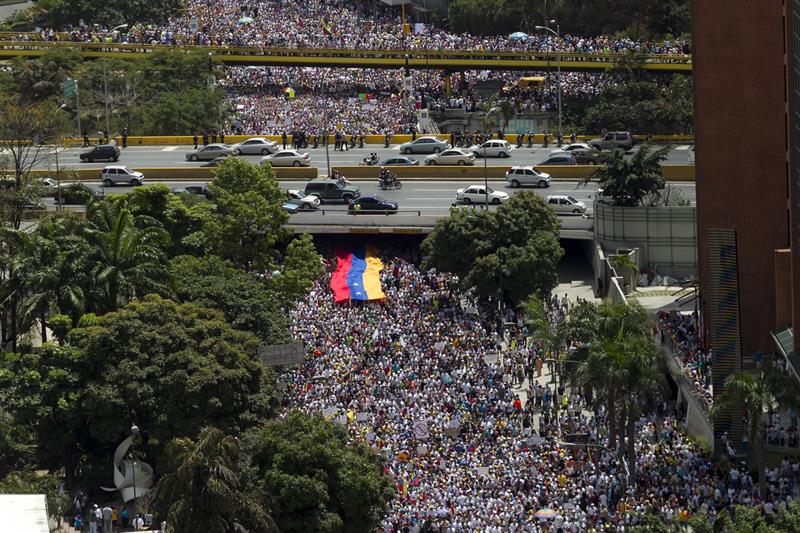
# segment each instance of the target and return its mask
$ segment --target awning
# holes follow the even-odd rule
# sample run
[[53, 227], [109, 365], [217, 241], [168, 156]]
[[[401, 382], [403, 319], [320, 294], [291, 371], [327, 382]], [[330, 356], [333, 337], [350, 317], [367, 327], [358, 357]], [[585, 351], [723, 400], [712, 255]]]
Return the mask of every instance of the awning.
[[791, 326], [775, 329], [770, 333], [778, 351], [785, 357], [788, 362], [789, 366], [796, 378], [800, 379], [800, 375], [797, 370], [800, 370], [800, 356], [794, 352], [793, 330]]

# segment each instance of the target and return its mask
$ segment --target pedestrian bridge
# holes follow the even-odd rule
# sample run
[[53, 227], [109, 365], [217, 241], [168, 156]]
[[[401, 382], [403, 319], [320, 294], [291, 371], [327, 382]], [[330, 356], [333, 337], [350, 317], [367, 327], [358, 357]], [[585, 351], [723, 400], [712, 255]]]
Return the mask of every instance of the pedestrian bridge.
[[244, 47], [102, 43], [91, 43], [64, 41], [13, 41], [10, 34], [0, 34], [0, 59], [10, 59], [16, 57], [36, 57], [57, 49], [70, 49], [80, 51], [86, 58], [122, 58], [143, 57], [160, 50], [177, 50], [186, 53], [199, 53], [228, 64], [257, 65], [383, 68], [400, 68], [406, 65], [414, 69], [435, 69], [451, 71], [474, 70], [542, 70], [555, 68], [560, 59], [561, 69], [571, 71], [599, 71], [615, 68], [639, 68], [652, 71], [692, 73], [692, 60], [690, 55], [678, 55], [631, 53], [592, 54], [586, 53], [560, 53], [528, 51], [485, 51], [374, 49], [324, 49], [261, 47], [251, 46]]
[[[396, 214], [386, 215], [346, 215], [342, 211], [328, 212], [323, 211], [319, 212], [299, 213], [292, 215], [288, 223], [295, 233], [328, 234], [381, 234], [424, 235], [432, 232], [439, 218], [447, 215], [427, 215], [418, 210], [401, 211]], [[581, 217], [560, 217], [561, 225], [560, 235], [562, 239], [594, 241], [593, 219]]]

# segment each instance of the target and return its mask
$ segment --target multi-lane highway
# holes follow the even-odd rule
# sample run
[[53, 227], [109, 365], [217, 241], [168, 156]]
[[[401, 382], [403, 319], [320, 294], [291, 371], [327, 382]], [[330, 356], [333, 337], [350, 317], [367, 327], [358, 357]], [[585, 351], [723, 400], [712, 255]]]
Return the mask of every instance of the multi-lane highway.
[[[202, 162], [193, 163], [185, 160], [185, 154], [192, 146], [162, 146], [160, 147], [129, 147], [124, 149], [118, 163], [133, 168], [153, 168], [196, 167], [203, 166]], [[363, 148], [356, 148], [346, 151], [336, 151], [330, 146], [327, 154], [324, 148], [301, 150], [310, 154], [312, 165], [320, 169], [322, 173], [326, 173], [329, 160], [331, 167], [357, 165], [372, 153], [377, 153], [380, 161], [400, 154], [398, 144], [385, 148], [381, 145], [368, 145]], [[512, 151], [510, 158], [488, 158], [485, 163], [490, 166], [535, 165], [547, 158], [556, 147], [551, 145], [546, 149], [539, 145], [531, 148], [523, 147]], [[81, 163], [78, 156], [84, 149], [80, 148], [58, 149], [58, 164], [67, 167], [92, 168], [103, 168], [109, 162]], [[674, 145], [665, 164], [685, 165], [688, 161], [689, 145]], [[42, 162], [41, 168], [55, 167], [56, 162], [55, 150], [51, 150], [48, 158]], [[256, 163], [260, 161], [261, 156], [241, 156], [246, 160]], [[412, 155], [408, 157], [419, 160], [421, 165], [426, 155]], [[484, 159], [476, 159], [476, 165], [484, 165]]]
[[[474, 184], [479, 184], [481, 180], [473, 181], [433, 180], [431, 181], [406, 181], [402, 189], [393, 191], [380, 191], [377, 184], [372, 182], [356, 182], [362, 194], [379, 194], [387, 199], [398, 202], [401, 216], [416, 216], [425, 215], [442, 216], [448, 214], [455, 199], [455, 190]], [[567, 194], [586, 203], [591, 214], [592, 202], [597, 189], [597, 183], [589, 183], [584, 187], [573, 181], [554, 181], [548, 189], [526, 189], [543, 196], [554, 194]], [[693, 183], [675, 183], [669, 185], [680, 190], [688, 200], [695, 201], [695, 188]], [[346, 207], [342, 205], [323, 205], [320, 210], [309, 215], [320, 216], [346, 212]], [[287, 181], [279, 182], [283, 188], [303, 190], [307, 181]], [[505, 188], [505, 181], [489, 181], [489, 186], [494, 189], [506, 191], [511, 194], [516, 194], [521, 190]], [[203, 184], [195, 180], [194, 182], [171, 182], [166, 185], [173, 188]], [[118, 186], [104, 189], [105, 193], [123, 193], [129, 191], [129, 187]], [[90, 187], [96, 190], [102, 190], [100, 183], [90, 183]], [[146, 183], [153, 184], [153, 180]]]

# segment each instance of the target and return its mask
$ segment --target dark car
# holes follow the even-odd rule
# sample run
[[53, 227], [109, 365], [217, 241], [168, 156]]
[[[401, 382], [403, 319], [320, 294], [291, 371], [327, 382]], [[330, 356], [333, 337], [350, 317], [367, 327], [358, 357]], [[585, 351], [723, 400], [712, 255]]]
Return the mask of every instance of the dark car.
[[101, 145], [95, 146], [91, 149], [80, 154], [79, 157], [82, 162], [92, 162], [98, 160], [118, 161], [121, 151], [116, 145], [110, 144], [106, 145]]
[[371, 195], [367, 196], [363, 196], [357, 199], [351, 200], [348, 205], [348, 212], [351, 214], [357, 214], [361, 213], [368, 214], [383, 214], [396, 213], [398, 209], [398, 204], [387, 200], [377, 195]]
[[348, 184], [342, 180], [338, 180], [325, 178], [310, 180], [303, 191], [306, 196], [312, 195], [318, 197], [322, 203], [341, 201], [345, 203], [360, 196], [360, 191], [358, 187], [353, 185]]
[[173, 188], [172, 191], [175, 194], [188, 194], [193, 195], [202, 196], [210, 200], [213, 199], [213, 193], [207, 186], [203, 185], [190, 185], [183, 187], [177, 188]]
[[561, 155], [553, 155], [542, 161], [536, 166], [559, 165], [578, 165], [577, 161], [575, 157], [569, 154], [563, 154]]

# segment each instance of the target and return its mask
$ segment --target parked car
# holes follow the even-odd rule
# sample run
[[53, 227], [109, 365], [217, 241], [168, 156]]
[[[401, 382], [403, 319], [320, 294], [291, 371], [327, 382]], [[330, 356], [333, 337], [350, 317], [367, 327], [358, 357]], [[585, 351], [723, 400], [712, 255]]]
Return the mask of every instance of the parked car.
[[475, 157], [496, 157], [505, 158], [510, 157], [510, 153], [515, 147], [505, 140], [489, 140], [480, 145], [474, 145], [468, 149], [477, 156]]
[[612, 149], [620, 149], [629, 150], [635, 145], [635, 140], [630, 132], [609, 132], [603, 137], [591, 140], [588, 144], [593, 148], [597, 150]]
[[579, 201], [568, 195], [551, 195], [546, 197], [547, 204], [559, 215], [568, 214], [583, 215], [586, 211], [586, 206], [584, 202]]
[[570, 154], [565, 153], [563, 154], [552, 155], [540, 162], [537, 166], [558, 165], [578, 165], [576, 158]]
[[307, 167], [310, 166], [310, 155], [307, 153], [301, 153], [295, 150], [282, 150], [277, 153], [265, 156], [261, 160], [261, 164], [269, 163], [274, 167], [285, 167], [290, 166], [299, 167], [303, 166]]
[[419, 161], [412, 158], [398, 156], [389, 158], [379, 163], [378, 166], [409, 166], [418, 165]]
[[398, 206], [397, 202], [389, 201], [380, 196], [374, 195], [369, 195], [348, 201], [348, 213], [353, 214], [391, 214], [398, 212]]
[[234, 154], [239, 155], [266, 155], [273, 154], [279, 151], [278, 143], [261, 137], [255, 137], [236, 144], [231, 147]]
[[233, 150], [225, 144], [210, 144], [190, 151], [185, 156], [186, 161], [208, 161], [213, 160], [219, 157], [233, 155]]
[[358, 187], [354, 185], [347, 184], [340, 180], [325, 178], [310, 180], [304, 190], [305, 195], [312, 195], [318, 197], [322, 203], [342, 201], [347, 202], [360, 196], [360, 191]]
[[509, 187], [516, 188], [523, 186], [537, 186], [541, 188], [550, 187], [551, 175], [541, 172], [529, 166], [518, 166], [512, 168], [506, 172], [506, 182]]
[[466, 204], [475, 203], [486, 203], [488, 197], [488, 203], [497, 205], [507, 200], [510, 196], [506, 193], [501, 191], [495, 191], [482, 185], [474, 185], [457, 190], [456, 195], [457, 200]]
[[100, 180], [104, 186], [111, 186], [119, 184], [134, 186], [139, 186], [143, 184], [144, 180], [144, 175], [140, 172], [128, 168], [123, 166], [107, 166], [100, 172]]
[[99, 160], [118, 161], [121, 151], [115, 144], [107, 144], [103, 145], [98, 145], [93, 147], [89, 150], [80, 153], [79, 157], [81, 162], [92, 162]]
[[413, 141], [407, 142], [400, 145], [400, 152], [404, 154], [420, 153], [423, 154], [437, 153], [448, 149], [451, 146], [446, 142], [434, 137], [422, 137]]
[[189, 185], [189, 186], [173, 188], [172, 191], [175, 194], [187, 194], [191, 195], [202, 196], [210, 200], [214, 197], [213, 193], [207, 186], [203, 185]]
[[298, 190], [289, 190], [288, 193], [290, 198], [289, 203], [297, 203], [300, 209], [317, 209], [321, 202], [320, 197], [313, 195], [308, 195]]
[[426, 165], [457, 165], [461, 166], [468, 165], [473, 165], [476, 157], [474, 153], [464, 151], [464, 150], [452, 148], [436, 154], [432, 154], [426, 157], [425, 162]]

